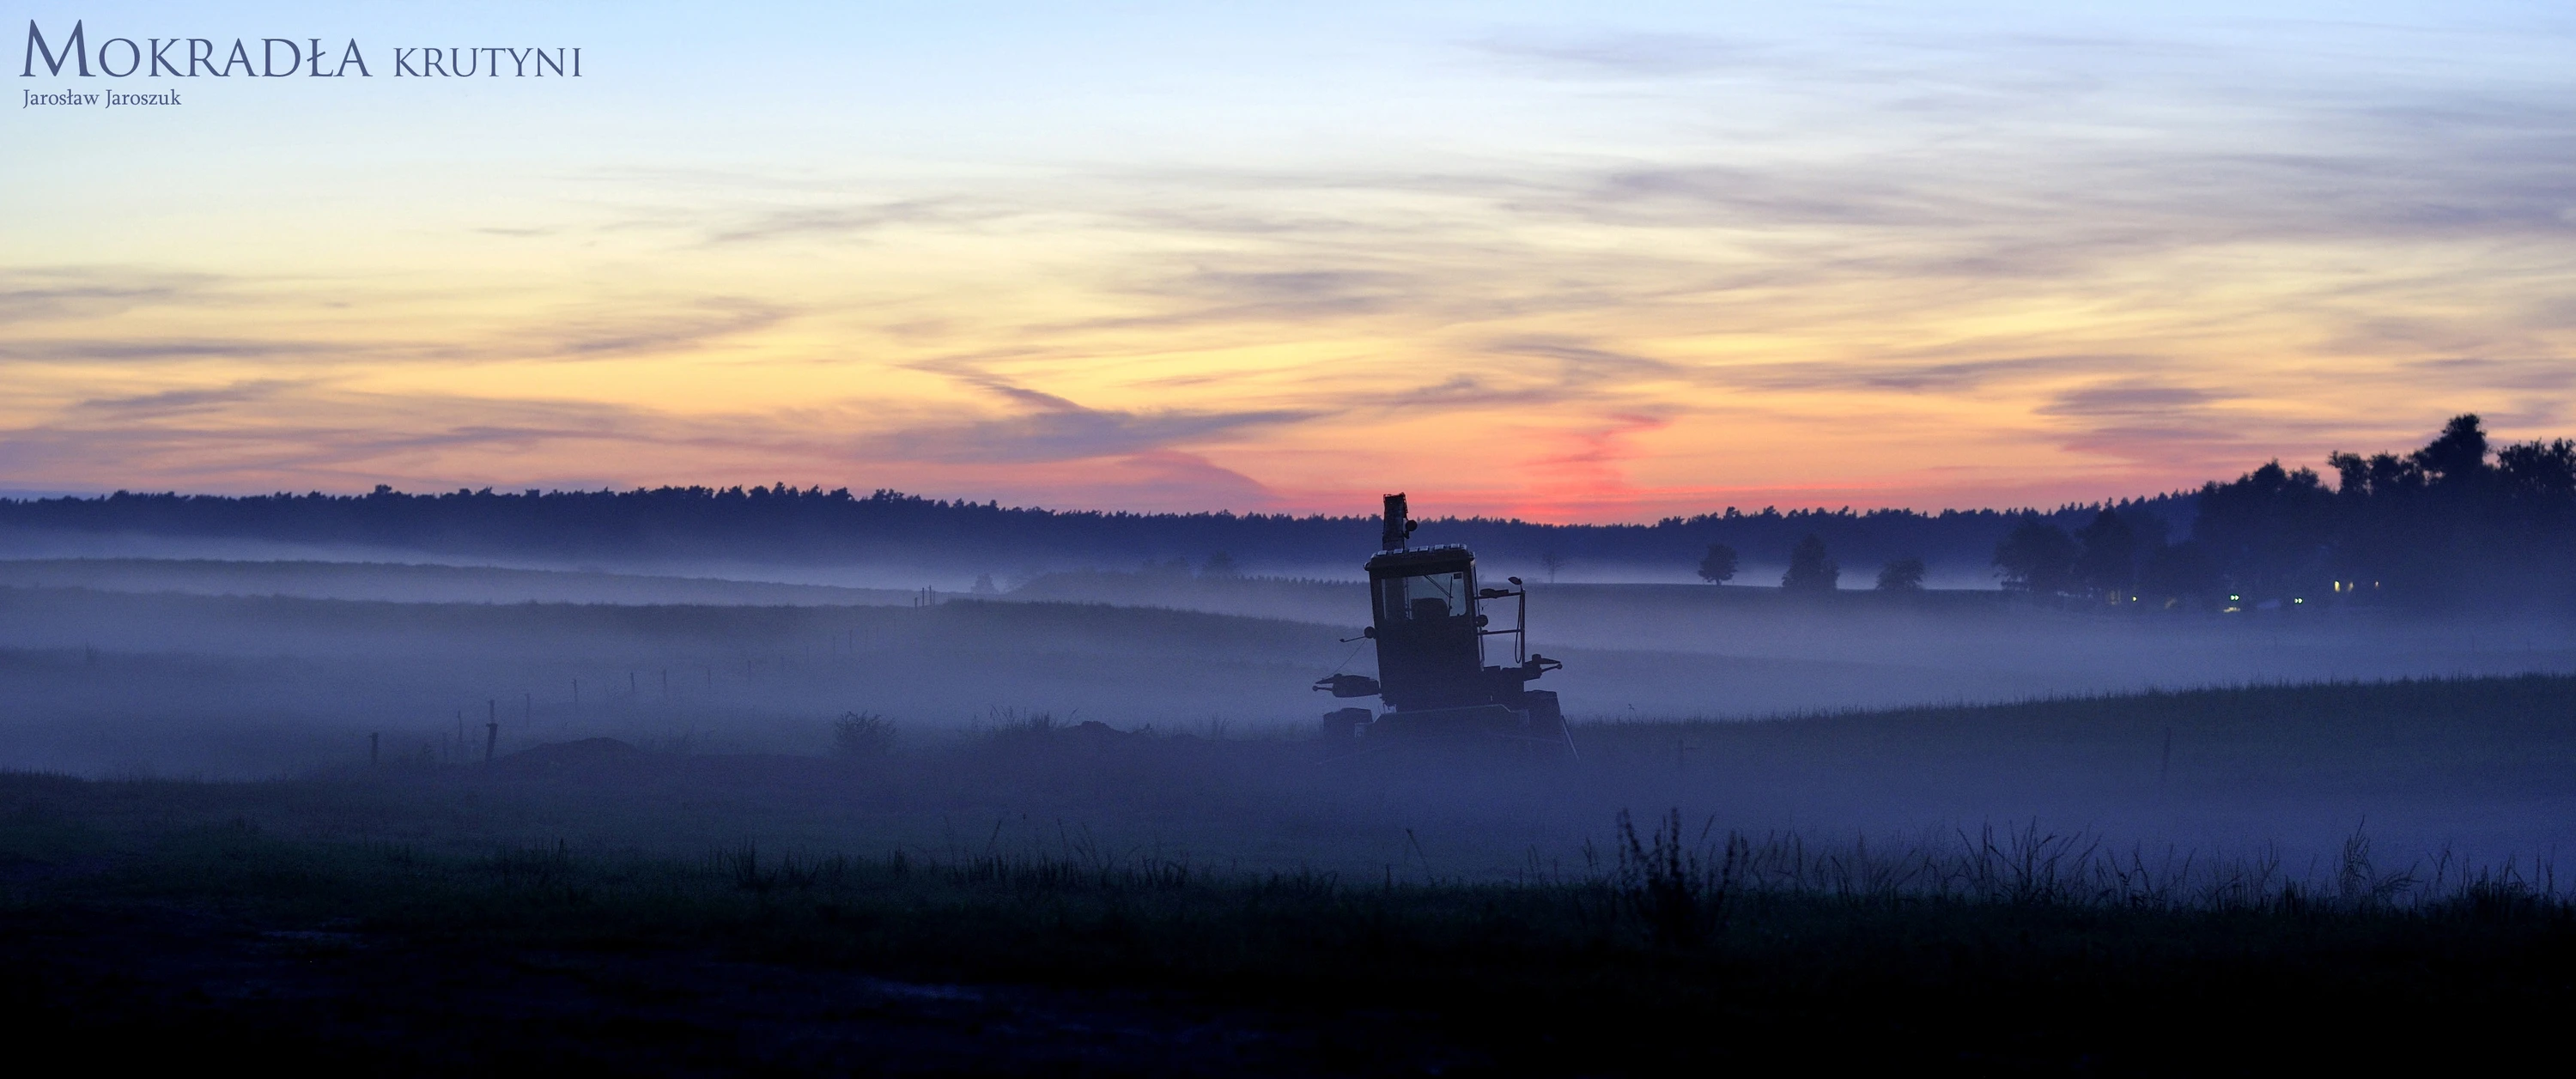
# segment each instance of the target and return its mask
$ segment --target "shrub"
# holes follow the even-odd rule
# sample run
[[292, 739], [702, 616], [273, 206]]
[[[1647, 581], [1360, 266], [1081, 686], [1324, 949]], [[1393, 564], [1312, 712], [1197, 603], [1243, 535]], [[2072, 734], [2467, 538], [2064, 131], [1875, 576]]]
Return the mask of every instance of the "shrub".
[[838, 756], [858, 758], [884, 756], [891, 753], [895, 738], [895, 724], [881, 715], [854, 711], [846, 712], [833, 722], [833, 749]]

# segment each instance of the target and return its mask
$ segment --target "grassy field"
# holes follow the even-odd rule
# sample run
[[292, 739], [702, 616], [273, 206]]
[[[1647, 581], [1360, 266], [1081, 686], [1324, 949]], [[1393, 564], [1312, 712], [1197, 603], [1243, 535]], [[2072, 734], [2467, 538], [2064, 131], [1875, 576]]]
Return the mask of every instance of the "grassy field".
[[[1641, 1074], [1726, 1067], [1909, 1067], [1996, 1074], [2150, 1074], [2479, 1065], [2508, 1055], [2576, 1003], [2576, 913], [2545, 849], [2392, 841], [2385, 828], [2412, 804], [2502, 835], [2562, 828], [2576, 739], [2576, 678], [2526, 677], [2151, 694], [1744, 723], [1588, 724], [1579, 761], [1382, 750], [1329, 756], [1313, 741], [1120, 731], [1021, 715], [938, 740], [854, 741], [847, 756], [720, 755], [567, 742], [470, 765], [391, 760], [258, 783], [0, 774], [0, 1007], [19, 1036], [77, 1048], [102, 1063], [200, 1062], [217, 1056], [393, 1073], [546, 1067], [638, 1073]], [[1942, 815], [1942, 805], [1998, 807], [2071, 794], [2158, 811], [2124, 832], [2079, 816]], [[1784, 798], [1813, 821], [1826, 803], [1912, 821], [1888, 830], [1775, 823]], [[2176, 821], [2222, 822], [2226, 845], [2173, 839]], [[2313, 841], [2281, 841], [2302, 811], [2326, 821]]]
[[[1001, 710], [1098, 719], [1119, 726], [1308, 727], [1331, 702], [1307, 688], [1322, 673], [1374, 669], [1355, 625], [1100, 603], [963, 601], [927, 606], [393, 601], [0, 586], [0, 766], [105, 774], [267, 776], [356, 759], [370, 733], [393, 745], [455, 756], [459, 728], [499, 719], [506, 749], [591, 735], [782, 753], [814, 752], [827, 742], [829, 720], [848, 709], [887, 714], [913, 733], [964, 730]], [[2196, 686], [2576, 670], [2576, 644], [2557, 629], [2492, 625], [2384, 624], [2345, 618], [2235, 620], [2042, 611], [1852, 594], [1824, 604], [1789, 603], [1772, 590], [1572, 585], [1534, 597], [1534, 646], [1568, 665], [1547, 680], [1577, 719], [1692, 716], [1731, 720], [1938, 702], [1970, 703]], [[504, 596], [527, 575], [435, 568], [432, 576]], [[299, 587], [340, 587], [312, 565], [272, 569]]]
[[[20, 1041], [74, 1050], [100, 1065], [246, 1060], [388, 1073], [557, 1067], [637, 1073], [1460, 1074], [1661, 1074], [1677, 1067], [1907, 1067], [2009, 1074], [2252, 1073], [2289, 1065], [2470, 1065], [2548, 1028], [2570, 1002], [2576, 913], [2525, 874], [2407, 882], [2351, 851], [2327, 883], [2296, 881], [2262, 865], [2132, 866], [2040, 833], [1977, 836], [1947, 850], [1810, 851], [1776, 840], [1699, 833], [1677, 818], [1626, 830], [1580, 870], [1497, 882], [1235, 871], [1070, 845], [1054, 855], [892, 852], [793, 858], [744, 842], [685, 859], [575, 852], [565, 845], [500, 845], [471, 855], [408, 842], [289, 839], [224, 810], [228, 795], [164, 782], [108, 783], [13, 775], [0, 782], [9, 813], [0, 828], [0, 999]], [[329, 801], [327, 789], [262, 797]]]
[[[196, 1065], [217, 1057], [393, 1073], [545, 1068], [642, 1073], [1643, 1074], [1734, 1066], [2117, 1074], [2476, 1064], [2540, 1031], [2570, 1003], [2571, 916], [2552, 856], [2576, 844], [2576, 676], [2442, 677], [2097, 693], [2104, 684], [2183, 684], [2224, 671], [2490, 672], [2564, 668], [2554, 638], [2510, 639], [2509, 628], [2125, 620], [2095, 612], [1931, 611], [1863, 600], [1813, 610], [1706, 589], [1564, 591], [1557, 610], [1604, 645], [1564, 651], [1577, 755], [1539, 758], [1316, 742], [1309, 680], [1359, 651], [1327, 623], [1099, 603], [963, 602], [926, 606], [421, 602], [0, 587], [0, 761], [31, 771], [0, 772], [0, 1014], [15, 1036], [112, 1062]], [[836, 751], [835, 717], [865, 715], [891, 724]], [[1836, 702], [2032, 699], [1849, 711]], [[501, 723], [496, 761], [482, 761], [486, 719]]]

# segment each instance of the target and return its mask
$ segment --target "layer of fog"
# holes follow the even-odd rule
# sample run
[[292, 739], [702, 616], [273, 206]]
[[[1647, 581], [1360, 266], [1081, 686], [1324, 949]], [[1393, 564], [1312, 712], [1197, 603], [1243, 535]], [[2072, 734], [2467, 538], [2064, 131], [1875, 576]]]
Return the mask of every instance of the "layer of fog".
[[[1232, 808], [1165, 819], [1117, 801], [1021, 803], [1010, 790], [923, 798], [1034, 842], [1053, 819], [1102, 828], [1128, 842], [1252, 846], [1279, 858], [1365, 860], [1417, 839], [1448, 867], [1493, 870], [1514, 846], [1595, 839], [1615, 810], [1677, 806], [1741, 828], [1884, 834], [2024, 819], [2215, 850], [2283, 840], [2322, 850], [2363, 822], [2392, 847], [2528, 853], [2576, 834], [2572, 785], [2490, 764], [2445, 773], [2404, 748], [2339, 762], [2330, 740], [2220, 757], [2185, 730], [2173, 755], [2152, 727], [2078, 745], [2045, 729], [1983, 734], [1980, 741], [1896, 751], [1866, 729], [1819, 726], [1803, 741], [1734, 744], [1720, 763], [1707, 745], [1617, 743], [1606, 727], [1578, 728], [1594, 751], [1580, 776], [1450, 774], [1437, 764], [1335, 795], [1347, 778], [1319, 768], [1314, 719], [1338, 702], [1307, 688], [1318, 674], [1373, 671], [1358, 584], [1212, 578], [1168, 571], [1044, 574], [999, 597], [873, 593], [692, 578], [427, 567], [90, 561], [0, 564], [0, 765], [86, 774], [247, 778], [351, 768], [368, 757], [471, 771], [497, 721], [497, 754], [604, 736], [677, 760], [819, 758], [831, 752], [835, 717], [870, 712], [897, 724], [903, 753], [931, 759], [1036, 715], [1133, 731], [1282, 739], [1278, 753], [1208, 771], [1196, 764], [1142, 777]], [[2147, 687], [2576, 670], [2576, 635], [2554, 623], [2414, 622], [2361, 611], [2226, 616], [2012, 607], [1984, 595], [1835, 596], [1808, 603], [1768, 589], [1540, 583], [1531, 588], [1532, 646], [1568, 664], [1546, 680], [1577, 718], [1754, 717], [1930, 703], [2008, 700]], [[773, 815], [724, 828], [801, 830], [819, 844], [841, 825], [798, 817], [842, 795], [801, 786], [763, 794]], [[925, 828], [939, 815], [915, 805], [885, 827]], [[2554, 743], [2530, 746], [2537, 759], [2564, 760]], [[1117, 767], [1075, 784], [1104, 790]]]
[[[1062, 572], [1194, 572], [1202, 566], [1187, 559], [1098, 560], [1063, 557], [999, 560], [984, 566], [962, 566], [941, 560], [806, 564], [696, 557], [550, 557], [542, 555], [429, 551], [397, 546], [299, 543], [251, 538], [193, 537], [138, 533], [99, 533], [0, 528], [0, 561], [129, 560], [208, 562], [352, 563], [403, 566], [477, 567], [914, 591], [925, 588], [956, 593], [970, 592], [981, 579], [1007, 589]], [[1699, 584], [1695, 566], [1574, 560], [1552, 569], [1496, 559], [1482, 568], [1496, 583], [1508, 575], [1550, 584]], [[1365, 551], [1349, 559], [1288, 563], [1242, 563], [1238, 568], [1244, 575], [1281, 580], [1356, 582]], [[1997, 581], [1990, 569], [1934, 563], [1923, 583], [1935, 589], [1992, 589]], [[1738, 585], [1767, 586], [1780, 580], [1785, 565], [1746, 561], [1732, 580]], [[1843, 574], [1846, 588], [1866, 588], [1874, 578], [1875, 567], [1854, 567]]]
[[0, 585], [30, 588], [76, 588], [125, 593], [175, 593], [212, 596], [262, 596], [425, 603], [569, 603], [627, 605], [667, 604], [816, 606], [837, 605], [908, 605], [921, 596], [917, 590], [785, 583], [700, 576], [664, 576], [576, 571], [333, 560], [247, 561], [82, 558], [0, 560]]
[[[357, 564], [390, 567], [480, 568], [795, 585], [911, 592], [925, 588], [958, 593], [969, 592], [980, 577], [1023, 581], [1050, 571], [1050, 567], [1030, 565], [989, 573], [942, 565], [883, 562], [846, 565], [806, 565], [720, 559], [588, 556], [579, 558], [431, 551], [395, 546], [297, 543], [250, 538], [184, 537], [139, 533], [96, 533], [0, 528], [0, 562], [54, 562], [89, 561], [203, 563]], [[189, 584], [181, 590], [198, 591], [224, 587], [214, 582], [204, 587]], [[220, 566], [208, 566], [202, 577], [211, 582]]]
[[[2357, 610], [2192, 614], [2160, 611], [2051, 609], [2002, 602], [1994, 593], [1842, 594], [1808, 600], [1763, 588], [1531, 583], [1529, 647], [1569, 663], [1548, 681], [1576, 717], [1648, 715], [1745, 718], [1931, 703], [1975, 703], [2148, 688], [2576, 670], [2576, 634], [2568, 624], [2531, 621], [2416, 620]], [[870, 689], [832, 686], [854, 708], [901, 707], [929, 725], [951, 726], [999, 708], [1127, 716], [1166, 724], [1179, 717], [1271, 724], [1309, 722], [1327, 702], [1304, 691], [1314, 676], [1339, 671], [1374, 674], [1372, 649], [1351, 639], [1367, 619], [1365, 589], [1359, 583], [1206, 577], [1178, 571], [1050, 573], [993, 594], [800, 585], [694, 577], [360, 563], [76, 559], [0, 561], [0, 587], [443, 604], [579, 604], [774, 607], [903, 607], [965, 598], [1207, 612], [1299, 623], [1303, 652], [1239, 658], [1277, 667], [1269, 683], [1243, 683], [1212, 697], [1178, 692], [1162, 665], [1031, 682], [1008, 654], [980, 655], [952, 673]], [[132, 627], [106, 614], [0, 629], [0, 645], [273, 658], [314, 654], [508, 654], [514, 661], [731, 668], [769, 654], [802, 654], [858, 623], [801, 631], [814, 640], [784, 643], [711, 635], [612, 642], [584, 635], [498, 646], [475, 628], [417, 638], [297, 627], [296, 618], [329, 621], [323, 607], [242, 627], [243, 610], [215, 607], [167, 618], [131, 608]], [[1024, 644], [1035, 653], [1149, 657], [1137, 642], [1073, 636]], [[1491, 662], [1506, 662], [1510, 639], [1495, 637]], [[1512, 607], [1495, 603], [1489, 615], [1508, 626]], [[593, 682], [624, 674], [592, 669]]]

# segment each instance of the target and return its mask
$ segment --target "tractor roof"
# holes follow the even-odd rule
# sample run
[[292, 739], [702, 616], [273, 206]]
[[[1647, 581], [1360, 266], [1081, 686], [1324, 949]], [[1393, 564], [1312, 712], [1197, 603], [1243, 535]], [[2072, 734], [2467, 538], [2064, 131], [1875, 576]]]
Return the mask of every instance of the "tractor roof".
[[1365, 567], [1373, 578], [1410, 575], [1433, 572], [1458, 572], [1472, 565], [1474, 557], [1469, 549], [1459, 544], [1445, 544], [1436, 546], [1412, 548], [1382, 552], [1371, 558]]

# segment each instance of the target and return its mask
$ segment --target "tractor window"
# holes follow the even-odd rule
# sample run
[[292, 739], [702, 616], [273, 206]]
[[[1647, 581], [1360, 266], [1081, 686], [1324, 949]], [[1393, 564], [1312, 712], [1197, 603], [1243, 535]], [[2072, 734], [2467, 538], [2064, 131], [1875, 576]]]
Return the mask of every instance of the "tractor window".
[[1468, 613], [1467, 574], [1458, 572], [1389, 578], [1382, 582], [1380, 596], [1383, 620], [1390, 622], [1432, 618], [1463, 617]]

